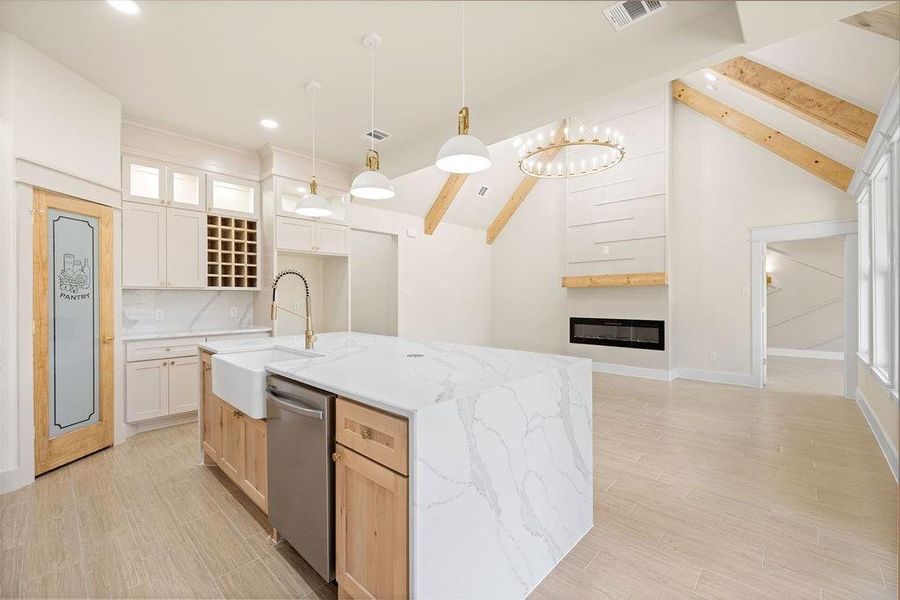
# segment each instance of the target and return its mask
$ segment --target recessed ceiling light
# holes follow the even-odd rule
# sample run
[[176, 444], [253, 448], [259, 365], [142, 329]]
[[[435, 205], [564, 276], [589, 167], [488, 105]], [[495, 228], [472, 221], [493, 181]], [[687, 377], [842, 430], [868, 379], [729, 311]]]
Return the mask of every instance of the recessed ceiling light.
[[260, 125], [268, 129], [274, 129], [278, 127], [278, 123], [275, 120], [267, 118], [260, 120]]
[[108, 4], [115, 9], [123, 13], [130, 15], [135, 15], [140, 14], [141, 10], [137, 3], [132, 0], [107, 0]]
[[706, 71], [704, 74], [706, 79], [711, 82], [713, 82], [713, 83], [717, 81], [717, 77], [714, 73], [710, 71]]

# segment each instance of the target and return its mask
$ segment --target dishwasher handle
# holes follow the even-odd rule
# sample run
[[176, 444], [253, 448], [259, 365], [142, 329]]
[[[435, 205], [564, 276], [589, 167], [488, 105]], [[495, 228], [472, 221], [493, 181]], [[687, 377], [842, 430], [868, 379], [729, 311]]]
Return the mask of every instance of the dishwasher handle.
[[267, 397], [278, 406], [287, 411], [292, 412], [301, 416], [322, 420], [324, 417], [323, 411], [306, 408], [284, 400], [300, 400], [296, 396], [280, 393], [273, 387], [266, 387]]

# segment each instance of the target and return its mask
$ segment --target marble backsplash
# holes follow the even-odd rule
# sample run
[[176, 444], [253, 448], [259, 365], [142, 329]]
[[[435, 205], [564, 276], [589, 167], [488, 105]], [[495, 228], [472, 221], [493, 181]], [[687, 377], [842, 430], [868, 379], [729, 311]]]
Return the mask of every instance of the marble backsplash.
[[207, 330], [230, 329], [252, 326], [253, 292], [224, 290], [213, 291], [201, 290], [122, 290], [122, 331], [124, 336], [150, 333], [185, 332]]

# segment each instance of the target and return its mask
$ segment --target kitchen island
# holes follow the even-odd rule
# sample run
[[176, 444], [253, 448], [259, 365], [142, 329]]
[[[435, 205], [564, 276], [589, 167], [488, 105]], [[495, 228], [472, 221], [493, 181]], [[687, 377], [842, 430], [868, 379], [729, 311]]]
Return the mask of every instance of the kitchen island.
[[[360, 404], [408, 419], [408, 553], [409, 595], [414, 598], [524, 598], [591, 528], [593, 511], [591, 365], [588, 359], [446, 343], [423, 342], [359, 333], [320, 334], [313, 355], [265, 364], [266, 371], [334, 394]], [[274, 349], [303, 349], [303, 336], [205, 343], [204, 350], [223, 355], [212, 358], [212, 370], [227, 353]]]

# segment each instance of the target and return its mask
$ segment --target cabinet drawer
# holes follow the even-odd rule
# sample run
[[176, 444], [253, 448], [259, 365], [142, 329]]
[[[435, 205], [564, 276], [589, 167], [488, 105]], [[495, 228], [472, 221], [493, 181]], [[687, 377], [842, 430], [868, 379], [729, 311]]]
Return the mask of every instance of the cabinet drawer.
[[404, 475], [408, 475], [408, 423], [406, 419], [382, 412], [343, 398], [337, 398], [335, 408], [336, 441]]
[[129, 342], [126, 347], [126, 362], [144, 360], [161, 359], [194, 356], [198, 355], [198, 344], [202, 342], [202, 337], [164, 340], [157, 340], [134, 342]]

